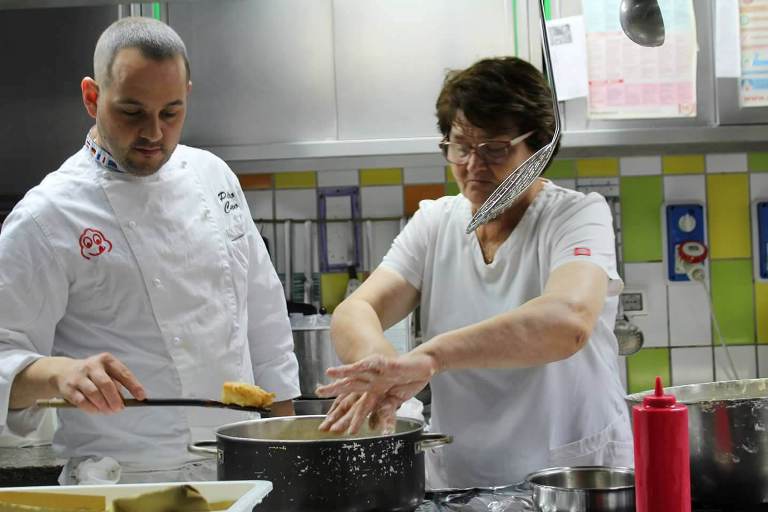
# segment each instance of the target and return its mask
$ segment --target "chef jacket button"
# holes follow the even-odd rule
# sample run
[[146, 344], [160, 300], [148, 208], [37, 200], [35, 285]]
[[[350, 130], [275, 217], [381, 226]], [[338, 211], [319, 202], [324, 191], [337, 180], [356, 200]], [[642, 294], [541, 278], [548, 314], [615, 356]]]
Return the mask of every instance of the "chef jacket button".
[[173, 338], [173, 343], [176, 345], [180, 345], [182, 340], [181, 339], [181, 338], [177, 336]]
[[154, 278], [153, 281], [154, 286], [159, 288], [162, 284], [161, 280], [158, 278]]
[[229, 264], [227, 263], [223, 263], [221, 264], [221, 268], [224, 272], [225, 271], [229, 270]]
[[203, 211], [203, 217], [206, 219], [210, 218], [211, 214], [211, 212], [209, 208], [205, 208]]
[[129, 228], [134, 229], [136, 228], [137, 224], [135, 221], [132, 220], [128, 222], [128, 224]]

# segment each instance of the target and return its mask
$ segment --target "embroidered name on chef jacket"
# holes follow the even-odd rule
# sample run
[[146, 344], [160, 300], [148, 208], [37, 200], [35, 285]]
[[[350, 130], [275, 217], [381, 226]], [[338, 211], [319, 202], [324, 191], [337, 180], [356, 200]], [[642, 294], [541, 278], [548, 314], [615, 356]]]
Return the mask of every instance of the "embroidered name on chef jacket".
[[235, 201], [236, 195], [232, 192], [228, 192], [222, 191], [217, 194], [218, 198], [223, 207], [225, 213], [228, 214], [235, 210], [240, 208], [240, 204]]
[[80, 236], [79, 241], [81, 255], [87, 260], [90, 260], [105, 253], [111, 252], [113, 246], [110, 240], [108, 240], [100, 230], [93, 228], [86, 228]]

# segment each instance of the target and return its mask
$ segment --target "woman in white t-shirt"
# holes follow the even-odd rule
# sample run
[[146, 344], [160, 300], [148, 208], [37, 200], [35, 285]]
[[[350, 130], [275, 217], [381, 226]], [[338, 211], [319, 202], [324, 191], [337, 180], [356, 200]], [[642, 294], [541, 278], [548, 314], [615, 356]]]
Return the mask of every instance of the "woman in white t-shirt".
[[[421, 202], [420, 208], [395, 241], [379, 268], [333, 312], [332, 335], [339, 356], [347, 365], [327, 371], [336, 381], [317, 390], [321, 395], [338, 397], [322, 428], [337, 432], [358, 430], [369, 415], [372, 423], [391, 428], [397, 407], [432, 382], [432, 429], [454, 436], [454, 443], [427, 455], [430, 488], [504, 485], [519, 481], [529, 472], [546, 467], [598, 464], [632, 466], [631, 430], [618, 370], [617, 343], [612, 331], [622, 282], [616, 271], [611, 213], [603, 197], [565, 189], [541, 178], [498, 218], [469, 235], [464, 232], [473, 214], [510, 172], [550, 140], [554, 129], [551, 94], [544, 78], [533, 66], [517, 58], [485, 59], [462, 71], [449, 74], [437, 102], [438, 125], [444, 137], [441, 147], [462, 194]], [[420, 305], [424, 343], [405, 355], [398, 355], [382, 333]]]

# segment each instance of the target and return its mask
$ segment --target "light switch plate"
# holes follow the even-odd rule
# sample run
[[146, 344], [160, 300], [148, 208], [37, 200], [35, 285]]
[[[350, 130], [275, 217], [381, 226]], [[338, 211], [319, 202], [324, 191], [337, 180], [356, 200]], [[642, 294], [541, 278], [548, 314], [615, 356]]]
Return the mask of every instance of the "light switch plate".
[[625, 288], [621, 293], [620, 298], [623, 310], [626, 315], [630, 317], [647, 315], [647, 308], [646, 295], [645, 291], [637, 289], [629, 289]]
[[768, 199], [759, 199], [753, 202], [752, 209], [753, 250], [755, 281], [768, 282]]
[[688, 282], [689, 279], [678, 257], [677, 249], [680, 244], [687, 241], [697, 241], [707, 245], [705, 238], [706, 228], [704, 206], [697, 202], [687, 202], [685, 203], [667, 203], [663, 205], [664, 260], [667, 271], [667, 279], [671, 282]]

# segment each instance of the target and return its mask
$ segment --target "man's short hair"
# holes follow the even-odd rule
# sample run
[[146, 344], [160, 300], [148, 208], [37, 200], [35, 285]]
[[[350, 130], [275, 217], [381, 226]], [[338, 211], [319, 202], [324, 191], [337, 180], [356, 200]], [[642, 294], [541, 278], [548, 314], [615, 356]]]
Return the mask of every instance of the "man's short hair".
[[117, 54], [121, 49], [134, 48], [138, 49], [145, 58], [156, 60], [172, 59], [178, 55], [183, 56], [188, 81], [190, 77], [189, 63], [185, 44], [177, 33], [168, 25], [152, 18], [144, 17], [127, 17], [119, 20], [110, 25], [101, 35], [98, 39], [94, 53], [94, 78], [102, 86], [108, 86], [112, 79], [112, 67]]

